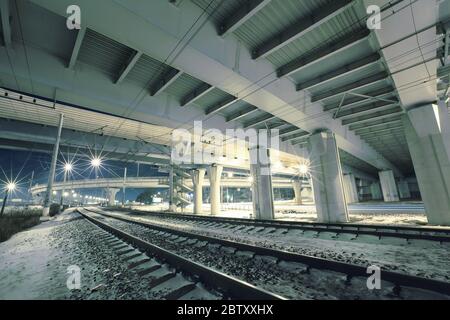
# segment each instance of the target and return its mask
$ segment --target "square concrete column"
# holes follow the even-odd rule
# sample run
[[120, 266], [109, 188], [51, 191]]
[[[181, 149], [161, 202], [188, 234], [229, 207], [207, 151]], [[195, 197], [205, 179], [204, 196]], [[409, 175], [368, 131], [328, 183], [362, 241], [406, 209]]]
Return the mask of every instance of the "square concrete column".
[[380, 181], [383, 197], [385, 202], [394, 202], [399, 201], [399, 197], [394, 175], [392, 171], [393, 170], [388, 170], [384, 171], [380, 171], [379, 174]]
[[254, 215], [255, 219], [271, 220], [274, 219], [274, 206], [272, 180], [270, 162], [270, 151], [267, 147], [261, 146], [255, 146], [250, 149], [250, 161], [251, 163], [250, 168], [252, 180], [252, 198]]
[[372, 200], [379, 200], [383, 199], [382, 193], [381, 189], [380, 184], [379, 182], [372, 182], [370, 186], [371, 196], [372, 194]]
[[407, 181], [403, 179], [398, 182], [398, 188], [399, 194], [401, 199], [409, 199], [411, 198], [411, 194], [409, 189], [409, 185]]
[[354, 175], [350, 173], [351, 174], [346, 174], [343, 176], [343, 180], [344, 192], [347, 204], [350, 203], [355, 203], [359, 202], [358, 192], [356, 184], [356, 180]]
[[422, 106], [409, 110], [403, 118], [404, 127], [409, 149], [411, 154], [420, 192], [423, 200], [429, 224], [442, 225], [450, 225], [450, 136], [449, 117], [447, 107], [442, 102], [437, 105], [431, 104]]
[[221, 195], [220, 197], [221, 189], [221, 178], [223, 170], [223, 166], [214, 164], [209, 167], [208, 174], [210, 182], [210, 193], [211, 211], [211, 215], [216, 215], [220, 214], [221, 208]]
[[193, 213], [196, 214], [201, 214], [202, 212], [203, 196], [203, 186], [205, 173], [206, 169], [198, 169], [193, 171], [192, 175], [192, 179], [194, 188], [194, 209]]
[[295, 198], [294, 199], [294, 203], [298, 205], [302, 205], [303, 204], [302, 200], [301, 191], [302, 181], [299, 179], [294, 179], [292, 182], [294, 193]]
[[335, 138], [333, 133], [325, 131], [316, 133], [311, 135], [308, 141], [308, 146], [312, 171], [312, 178], [315, 202], [319, 222], [339, 222], [348, 222], [348, 213], [343, 190], [343, 185], [342, 170]]

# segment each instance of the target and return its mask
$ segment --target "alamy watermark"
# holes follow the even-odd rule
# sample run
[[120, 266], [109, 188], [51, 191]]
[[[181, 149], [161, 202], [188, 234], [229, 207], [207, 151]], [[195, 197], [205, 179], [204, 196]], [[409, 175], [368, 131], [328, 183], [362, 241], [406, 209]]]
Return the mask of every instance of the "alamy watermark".
[[[172, 133], [172, 150], [171, 159], [174, 164], [202, 164], [227, 163], [244, 160], [249, 162], [249, 165], [256, 165], [267, 166], [278, 161], [279, 156], [280, 138], [278, 129], [256, 129], [252, 128], [244, 129], [227, 129], [223, 132], [217, 129], [211, 129], [203, 130], [203, 126], [202, 121], [194, 121], [194, 127], [193, 132], [186, 129], [175, 129]], [[248, 150], [249, 154], [249, 159], [239, 159], [243, 154], [243, 150]]]
[[67, 272], [68, 276], [67, 278], [66, 285], [69, 290], [80, 290], [81, 286], [81, 271], [79, 266], [75, 265], [72, 265], [67, 268]]
[[367, 278], [366, 284], [368, 289], [371, 290], [375, 290], [373, 289], [380, 290], [381, 288], [381, 268], [377, 266], [373, 265], [367, 268], [366, 273], [371, 275]]
[[79, 6], [77, 5], [71, 5], [67, 7], [66, 12], [69, 16], [68, 16], [66, 21], [66, 25], [69, 30], [77, 30], [81, 29], [81, 10]]

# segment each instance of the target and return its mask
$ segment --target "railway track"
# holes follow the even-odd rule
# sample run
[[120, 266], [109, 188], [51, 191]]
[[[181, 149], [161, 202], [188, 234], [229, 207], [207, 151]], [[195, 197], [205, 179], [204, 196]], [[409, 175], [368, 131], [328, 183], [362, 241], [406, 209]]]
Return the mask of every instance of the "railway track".
[[111, 245], [128, 265], [128, 267], [139, 274], [149, 284], [147, 289], [152, 290], [165, 291], [163, 298], [169, 300], [184, 299], [232, 299], [285, 300], [283, 297], [253, 286], [249, 284], [182, 257], [145, 241], [104, 222], [82, 210], [77, 210], [82, 216], [100, 228], [107, 232], [107, 235], [99, 234], [99, 240], [104, 241]]
[[[367, 267], [320, 258], [233, 241], [196, 234], [146, 222], [137, 221], [123, 217], [113, 216], [105, 212], [91, 211], [85, 211], [103, 217], [110, 223], [119, 223], [137, 226], [139, 237], [145, 237], [151, 234], [152, 241], [167, 242], [172, 250], [178, 250], [187, 255], [196, 255], [196, 250], [213, 247], [216, 251], [208, 257], [208, 249], [201, 252], [202, 259], [216, 267], [220, 268], [223, 266], [213, 263], [225, 251], [232, 259], [241, 260], [236, 258], [244, 253], [249, 257], [245, 262], [232, 267], [238, 270], [248, 270], [256, 267], [249, 264], [254, 260], [263, 260], [269, 263], [268, 267], [272, 272], [273, 281], [278, 281], [277, 277], [283, 277], [277, 267], [289, 265], [285, 274], [290, 274], [292, 282], [287, 281], [286, 286], [295, 286], [296, 282], [302, 289], [315, 291], [314, 286], [318, 286], [319, 291], [325, 290], [325, 296], [318, 297], [312, 294], [312, 298], [319, 298], [334, 297], [338, 299], [412, 299], [417, 298], [424, 299], [429, 298], [450, 299], [450, 283], [411, 275], [382, 270], [381, 277], [383, 284], [383, 291], [369, 290], [366, 285], [368, 276]], [[253, 285], [257, 286], [269, 282], [264, 279], [260, 279]], [[275, 287], [278, 294], [277, 289], [284, 293], [286, 288]], [[287, 298], [300, 298], [293, 294]], [[292, 265], [295, 265], [295, 272], [292, 274]]]
[[341, 234], [350, 235], [354, 235], [353, 240], [357, 240], [360, 235], [367, 235], [376, 237], [380, 240], [384, 238], [398, 238], [408, 240], [420, 240], [433, 241], [437, 243], [450, 243], [450, 229], [443, 229], [428, 227], [424, 227], [420, 228], [416, 227], [376, 225], [358, 224], [349, 223], [347, 224], [321, 223], [290, 221], [255, 220], [251, 219], [203, 216], [186, 214], [172, 213], [146, 212], [137, 210], [128, 210], [129, 214], [141, 215], [143, 214], [164, 219], [173, 219], [179, 221], [191, 222], [195, 221], [206, 224], [210, 223], [211, 226], [220, 224], [223, 228], [227, 223], [231, 226], [241, 225], [244, 226], [251, 226], [257, 228], [269, 228], [291, 230], [298, 230], [311, 232], [316, 232], [316, 237], [323, 233], [335, 233], [337, 238]]

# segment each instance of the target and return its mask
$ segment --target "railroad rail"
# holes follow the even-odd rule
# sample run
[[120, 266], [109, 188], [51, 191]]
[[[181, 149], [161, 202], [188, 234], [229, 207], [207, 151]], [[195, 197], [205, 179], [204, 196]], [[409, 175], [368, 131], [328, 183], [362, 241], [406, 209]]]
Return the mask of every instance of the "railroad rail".
[[[308, 267], [308, 272], [312, 269], [325, 270], [337, 272], [345, 275], [349, 285], [353, 278], [360, 277], [368, 278], [367, 267], [331, 260], [280, 250], [257, 246], [249, 244], [202, 235], [185, 231], [178, 230], [148, 222], [138, 221], [124, 217], [120, 217], [101, 211], [87, 210], [106, 217], [160, 231], [181, 237], [203, 241], [213, 244], [217, 244], [224, 247], [233, 248], [242, 251], [253, 252], [257, 255], [274, 257], [279, 261], [293, 262], [300, 263]], [[382, 280], [392, 283], [395, 291], [400, 292], [402, 288], [412, 288], [430, 291], [446, 295], [450, 299], [450, 283], [432, 279], [389, 271], [382, 270], [381, 273]]]
[[425, 240], [443, 243], [450, 242], [450, 229], [442, 229], [430, 227], [420, 227], [397, 226], [375, 225], [347, 223], [340, 224], [336, 223], [303, 222], [297, 221], [263, 220], [209, 216], [176, 213], [160, 212], [151, 212], [136, 210], [125, 210], [131, 214], [140, 215], [144, 214], [166, 219], [181, 219], [201, 221], [207, 221], [218, 224], [225, 223], [236, 225], [270, 228], [297, 229], [317, 232], [319, 235], [321, 232], [354, 234], [356, 238], [360, 235], [368, 235], [375, 236], [379, 238], [388, 237], [400, 238], [408, 240]]
[[[79, 209], [78, 212], [85, 218], [99, 227], [146, 253], [154, 257], [158, 260], [168, 264], [188, 275], [193, 279], [197, 279], [207, 287], [212, 288], [217, 291], [223, 293], [225, 298], [236, 299], [267, 300], [286, 300], [281, 296], [256, 287], [250, 284], [207, 267], [173, 253], [143, 240], [101, 221]], [[189, 286], [188, 289], [194, 290], [196, 286]]]

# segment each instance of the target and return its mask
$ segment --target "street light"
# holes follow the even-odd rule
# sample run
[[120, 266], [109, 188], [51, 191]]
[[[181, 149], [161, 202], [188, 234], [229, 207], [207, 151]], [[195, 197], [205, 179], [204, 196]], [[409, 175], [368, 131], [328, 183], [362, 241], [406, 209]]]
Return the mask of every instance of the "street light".
[[309, 166], [306, 164], [300, 164], [298, 168], [298, 169], [300, 173], [300, 174], [305, 175], [309, 172]]
[[91, 166], [95, 168], [99, 168], [100, 167], [102, 163], [102, 159], [98, 157], [95, 157], [91, 159]]
[[65, 164], [64, 167], [64, 171], [67, 173], [72, 171], [73, 169], [73, 164], [69, 162]]
[[10, 182], [6, 185], [5, 196], [2, 204], [1, 213], [0, 211], [0, 216], [3, 215], [6, 204], [8, 197], [9, 193], [14, 192], [17, 186], [16, 185], [14, 182]]
[[64, 197], [66, 197], [66, 193], [64, 192], [64, 188], [67, 180], [68, 174], [71, 173], [74, 167], [72, 163], [70, 162], [66, 162], [64, 165], [64, 174], [63, 185], [63, 189], [61, 194], [60, 205], [62, 207], [64, 203]]

